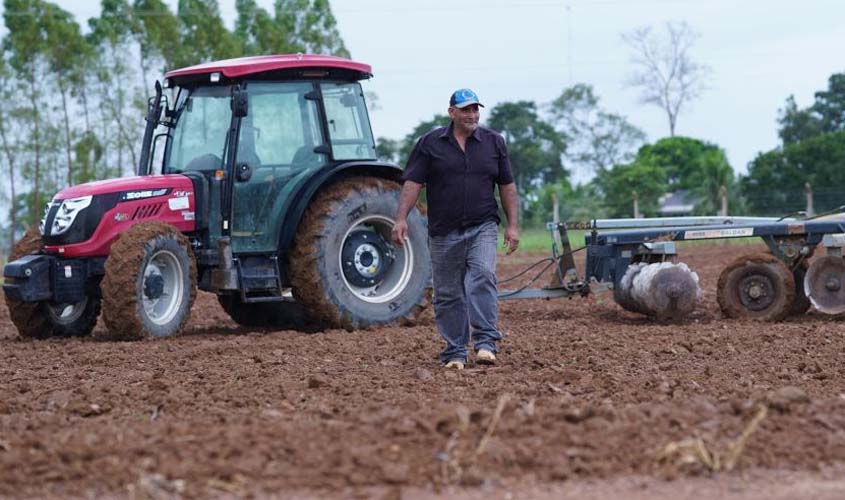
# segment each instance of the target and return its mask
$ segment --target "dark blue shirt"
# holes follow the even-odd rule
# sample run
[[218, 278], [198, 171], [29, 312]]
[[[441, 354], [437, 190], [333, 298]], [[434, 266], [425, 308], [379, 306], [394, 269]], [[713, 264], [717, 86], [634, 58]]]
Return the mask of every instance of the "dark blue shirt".
[[465, 146], [466, 152], [462, 151], [453, 133], [453, 124], [432, 131], [420, 138], [410, 154], [403, 179], [425, 185], [428, 207], [429, 235], [434, 236], [443, 236], [456, 229], [474, 226], [492, 220], [499, 224], [498, 205], [494, 196], [495, 185], [505, 185], [514, 182], [504, 138], [494, 130], [479, 126], [471, 136], [467, 138]]

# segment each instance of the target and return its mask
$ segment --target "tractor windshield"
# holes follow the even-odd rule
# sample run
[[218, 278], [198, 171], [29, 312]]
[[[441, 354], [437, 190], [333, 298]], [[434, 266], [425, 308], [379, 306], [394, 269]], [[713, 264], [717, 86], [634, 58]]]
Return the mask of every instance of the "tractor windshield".
[[225, 85], [215, 87], [201, 87], [190, 92], [185, 101], [178, 104], [177, 111], [179, 115], [165, 162], [164, 172], [192, 170], [214, 170], [223, 168], [223, 158], [227, 133], [231, 120], [231, 111], [230, 107], [231, 89]]
[[360, 84], [356, 83], [322, 83], [321, 88], [334, 160], [348, 160], [371, 159], [376, 159], [375, 148], [363, 94]]

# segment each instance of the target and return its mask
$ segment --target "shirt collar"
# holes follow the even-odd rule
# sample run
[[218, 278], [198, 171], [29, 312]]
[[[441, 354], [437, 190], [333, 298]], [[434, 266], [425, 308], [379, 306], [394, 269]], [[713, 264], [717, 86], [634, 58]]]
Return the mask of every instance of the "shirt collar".
[[[449, 126], [438, 136], [442, 139], [447, 138], [454, 136], [453, 129], [454, 131], [454, 122], [450, 122]], [[471, 135], [470, 137], [474, 138], [477, 141], [481, 142], [480, 134], [479, 133], [480, 127], [477, 127]]]

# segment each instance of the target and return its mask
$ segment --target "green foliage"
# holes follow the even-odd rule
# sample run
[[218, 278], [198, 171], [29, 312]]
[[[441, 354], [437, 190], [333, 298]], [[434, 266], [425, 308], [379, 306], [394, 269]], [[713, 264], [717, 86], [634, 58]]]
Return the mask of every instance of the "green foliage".
[[399, 150], [401, 146], [400, 141], [395, 140], [383, 137], [378, 137], [376, 140], [376, 153], [379, 160], [393, 163], [397, 163], [399, 160]]
[[502, 134], [506, 141], [514, 176], [518, 190], [522, 193], [548, 182], [554, 182], [568, 178], [569, 173], [563, 166], [561, 158], [566, 149], [566, 144], [563, 138], [557, 133], [552, 125], [540, 118], [533, 102], [524, 101], [502, 103], [491, 109], [488, 125]]
[[178, 54], [176, 62], [177, 67], [192, 65], [208, 61], [231, 58], [240, 55], [240, 44], [233, 34], [227, 30], [220, 15], [218, 3], [216, 0], [178, 0], [178, 17], [180, 24], [181, 44], [184, 48]]
[[645, 133], [631, 124], [622, 116], [605, 111], [599, 105], [599, 99], [594, 93], [592, 86], [579, 83], [564, 90], [550, 105], [551, 118], [560, 134], [565, 138], [567, 145], [566, 158], [573, 164], [590, 172], [599, 173], [617, 164], [631, 161], [637, 148], [645, 141]]
[[618, 165], [599, 174], [596, 179], [596, 183], [601, 189], [604, 194], [606, 211], [610, 217], [633, 217], [633, 194], [636, 193], [639, 203], [639, 211], [647, 217], [657, 216], [658, 200], [667, 190], [668, 184], [666, 171], [663, 167], [647, 161], [642, 161], [638, 159], [631, 163]]
[[422, 121], [408, 134], [404, 138], [398, 148], [398, 160], [400, 165], [404, 166], [407, 162], [408, 156], [419, 138], [431, 131], [437, 128], [449, 125], [451, 119], [447, 116], [442, 114], [435, 114], [430, 120]]
[[834, 132], [845, 129], [845, 73], [839, 73], [829, 76], [827, 89], [815, 93], [815, 101], [809, 108], [799, 109], [792, 94], [788, 97], [785, 107], [779, 111], [778, 123], [780, 127], [778, 133], [784, 145], [793, 144], [826, 133]]
[[[747, 176], [741, 180], [742, 191], [745, 195], [750, 209], [753, 213], [775, 215], [806, 208], [803, 188], [805, 183], [810, 183], [817, 191], [826, 187], [845, 185], [845, 171], [842, 167], [845, 163], [845, 131], [839, 131], [805, 139], [759, 155], [751, 162]], [[815, 207], [816, 213], [831, 209], [843, 204], [838, 196], [827, 200], [817, 198]]]
[[237, 19], [234, 33], [241, 45], [241, 50], [244, 55], [253, 55], [302, 52], [326, 54], [349, 57], [349, 53], [342, 41], [329, 3], [324, 0], [276, 0], [273, 15], [258, 6], [255, 0], [236, 0]]

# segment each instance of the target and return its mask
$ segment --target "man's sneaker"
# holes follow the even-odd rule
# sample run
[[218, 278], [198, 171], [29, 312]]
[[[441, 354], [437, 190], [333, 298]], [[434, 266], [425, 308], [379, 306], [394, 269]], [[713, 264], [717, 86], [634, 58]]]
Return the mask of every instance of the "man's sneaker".
[[463, 361], [457, 360], [452, 360], [445, 364], [445, 368], [450, 369], [463, 370], [465, 365]]
[[496, 360], [496, 356], [492, 351], [485, 349], [479, 349], [476, 354], [476, 362], [480, 364], [485, 364], [490, 365], [495, 364]]

